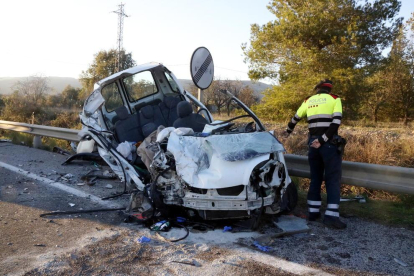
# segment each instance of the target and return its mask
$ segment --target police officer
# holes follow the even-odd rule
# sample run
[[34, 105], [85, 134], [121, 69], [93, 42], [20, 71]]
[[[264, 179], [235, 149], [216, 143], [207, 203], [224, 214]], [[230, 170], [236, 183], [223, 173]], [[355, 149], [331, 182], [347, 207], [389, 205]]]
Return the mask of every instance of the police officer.
[[327, 193], [327, 207], [324, 218], [323, 223], [332, 228], [342, 229], [346, 228], [346, 224], [339, 219], [340, 186], [342, 157], [337, 146], [332, 143], [333, 138], [337, 136], [342, 117], [342, 105], [339, 97], [331, 93], [332, 85], [332, 81], [326, 79], [315, 85], [316, 94], [306, 99], [302, 104], [295, 115], [289, 123], [286, 132], [286, 136], [289, 136], [298, 122], [306, 116], [309, 130], [309, 138], [308, 142], [309, 148], [308, 158], [311, 174], [311, 181], [307, 197], [308, 211], [308, 221], [316, 221], [320, 217], [321, 197], [321, 186], [325, 172], [325, 182]]

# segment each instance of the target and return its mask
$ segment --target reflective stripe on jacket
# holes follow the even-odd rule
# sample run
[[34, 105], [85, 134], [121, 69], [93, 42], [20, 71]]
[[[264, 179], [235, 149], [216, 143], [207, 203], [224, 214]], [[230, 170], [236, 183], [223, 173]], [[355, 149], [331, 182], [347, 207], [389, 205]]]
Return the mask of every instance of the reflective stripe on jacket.
[[318, 140], [322, 143], [326, 142], [338, 133], [338, 129], [341, 123], [342, 117], [342, 104], [340, 98], [321, 89], [317, 94], [310, 97], [305, 100], [297, 111], [295, 115], [288, 124], [287, 132], [292, 132], [297, 123], [306, 116], [307, 117], [309, 132], [311, 136], [319, 136]]

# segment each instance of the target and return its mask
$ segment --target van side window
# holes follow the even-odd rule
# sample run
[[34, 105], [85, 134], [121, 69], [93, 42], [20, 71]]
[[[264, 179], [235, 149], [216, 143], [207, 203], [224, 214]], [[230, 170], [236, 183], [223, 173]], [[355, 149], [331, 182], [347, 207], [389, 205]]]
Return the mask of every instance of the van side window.
[[105, 100], [105, 107], [107, 111], [107, 112], [111, 112], [115, 110], [117, 108], [123, 105], [123, 103], [118, 87], [116, 83], [112, 83], [104, 87], [101, 91], [101, 93]]
[[179, 91], [178, 85], [177, 84], [172, 77], [168, 72], [164, 72], [165, 75], [167, 79], [169, 84], [172, 91], [178, 93]]
[[131, 76], [127, 77], [123, 80], [130, 102], [134, 102], [140, 99], [158, 92], [158, 89], [155, 82], [153, 77], [150, 71], [144, 71]]

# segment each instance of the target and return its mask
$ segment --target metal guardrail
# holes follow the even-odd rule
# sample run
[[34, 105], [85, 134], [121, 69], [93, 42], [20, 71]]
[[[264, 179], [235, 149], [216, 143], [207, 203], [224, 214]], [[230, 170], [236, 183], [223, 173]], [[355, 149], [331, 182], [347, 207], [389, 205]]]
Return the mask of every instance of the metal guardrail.
[[71, 141], [79, 142], [81, 138], [77, 135], [80, 130], [62, 128], [47, 126], [32, 124], [21, 123], [8, 121], [4, 121], [0, 120], [0, 129], [10, 130], [14, 131], [27, 133], [32, 134], [36, 136], [43, 136], [66, 140]]
[[[414, 168], [408, 168], [353, 162], [343, 161], [342, 170], [342, 183], [350, 185], [401, 193], [414, 194]], [[78, 135], [79, 130], [53, 127], [40, 125], [20, 123], [0, 120], [0, 129], [4, 129], [33, 134], [37, 136], [44, 136], [78, 142], [80, 139]], [[286, 154], [285, 158], [290, 176], [310, 178], [310, 170], [307, 157], [305, 156]]]
[[[409, 194], [414, 194], [414, 168], [408, 168], [364, 163], [343, 161], [342, 168], [342, 183], [350, 185], [393, 192]], [[310, 178], [310, 170], [307, 157], [288, 154], [285, 157], [288, 169], [290, 175], [299, 177]]]

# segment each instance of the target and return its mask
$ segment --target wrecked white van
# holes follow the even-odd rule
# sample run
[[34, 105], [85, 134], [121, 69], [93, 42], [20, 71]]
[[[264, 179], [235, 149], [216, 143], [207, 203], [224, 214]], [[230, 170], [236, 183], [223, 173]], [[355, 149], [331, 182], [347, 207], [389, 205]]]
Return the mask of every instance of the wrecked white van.
[[[80, 134], [83, 140], [94, 140], [99, 154], [121, 180], [125, 182], [126, 192], [131, 194], [127, 212], [145, 218], [162, 211], [170, 211], [178, 208], [193, 216], [209, 219], [247, 218], [255, 214], [264, 212], [274, 214], [293, 209], [297, 200], [296, 188], [289, 176], [284, 157], [285, 149], [272, 133], [267, 131], [255, 114], [239, 100], [227, 91], [222, 91], [236, 106], [238, 116], [225, 121], [215, 121], [209, 110], [189, 92], [185, 91], [173, 73], [160, 63], [150, 63], [131, 68], [115, 74], [100, 81], [95, 85], [95, 89], [86, 101], [80, 116], [83, 126]], [[120, 151], [125, 151], [125, 147], [132, 149], [126, 154]]]

